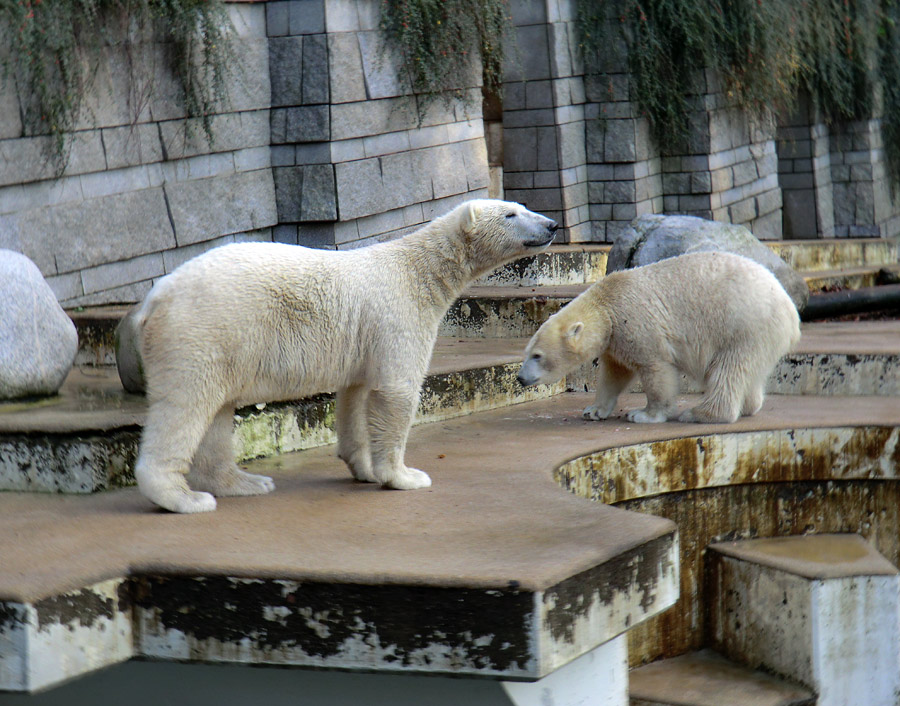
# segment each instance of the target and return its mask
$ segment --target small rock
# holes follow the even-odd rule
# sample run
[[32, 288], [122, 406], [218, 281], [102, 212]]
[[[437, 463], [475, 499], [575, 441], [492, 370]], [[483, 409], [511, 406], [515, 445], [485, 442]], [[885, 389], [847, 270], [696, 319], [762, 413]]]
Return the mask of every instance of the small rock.
[[805, 307], [809, 296], [808, 287], [804, 279], [768, 247], [761, 242], [744, 226], [718, 222], [690, 216], [642, 215], [633, 221], [631, 227], [624, 230], [614, 244], [608, 256], [607, 273], [644, 265], [688, 253], [704, 251], [724, 251], [744, 256], [757, 262], [773, 272], [801, 313]]
[[78, 347], [78, 337], [74, 323], [60, 306], [54, 294], [34, 263], [23, 254], [0, 248], [0, 300], [2, 307], [0, 318], [0, 399], [12, 399], [37, 395], [52, 395], [58, 391], [71, 369]]

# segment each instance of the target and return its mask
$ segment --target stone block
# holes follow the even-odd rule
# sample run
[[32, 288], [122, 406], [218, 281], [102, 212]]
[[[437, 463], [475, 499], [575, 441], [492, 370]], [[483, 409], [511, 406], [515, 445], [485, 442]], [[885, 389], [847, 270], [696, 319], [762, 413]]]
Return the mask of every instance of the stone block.
[[813, 190], [785, 190], [783, 194], [783, 203], [784, 237], [789, 238], [814, 238], [818, 236], [817, 226], [815, 194]]
[[274, 183], [271, 170], [265, 170], [194, 180], [177, 184], [166, 184], [165, 191], [178, 245], [190, 244], [229, 234], [269, 227], [277, 223]]
[[900, 689], [900, 576], [896, 568], [857, 535], [812, 535], [713, 544], [709, 547], [710, 577], [710, 631], [714, 647], [731, 658], [793, 678], [818, 692], [818, 706], [845, 706], [849, 704], [893, 704]]
[[[281, 225], [276, 225], [273, 229], [272, 241], [276, 242], [296, 245], [299, 244], [298, 237], [299, 226], [295, 224], [283, 224]], [[277, 191], [277, 179], [276, 181], [276, 193]]]
[[325, 142], [321, 143], [314, 143], [300, 144], [296, 145], [295, 154], [295, 163], [301, 165], [331, 163], [331, 147], [329, 143]]
[[691, 177], [690, 173], [664, 173], [662, 176], [662, 183], [663, 193], [669, 195], [674, 195], [687, 194], [691, 193]]
[[290, 0], [289, 5], [289, 35], [305, 35], [324, 34], [326, 25], [325, 18], [325, 8], [326, 0]]
[[139, 124], [128, 126], [105, 128], [101, 131], [106, 160], [106, 168], [113, 169], [161, 161], [163, 157], [159, 128], [153, 124]]
[[162, 253], [152, 253], [119, 262], [106, 264], [95, 267], [82, 269], [81, 274], [84, 294], [86, 295], [147, 280], [164, 275], [165, 271]]
[[367, 97], [363, 75], [362, 60], [359, 45], [356, 35], [352, 33], [327, 34], [328, 49], [330, 94], [332, 103], [345, 103], [361, 101], [365, 101]]
[[456, 146], [456, 149], [460, 150], [463, 157], [469, 192], [475, 193], [480, 190], [487, 189], [490, 183], [490, 170], [488, 166], [488, 158], [485, 140], [471, 140]]
[[615, 181], [615, 182], [606, 182], [604, 192], [604, 203], [633, 203], [635, 200], [635, 185], [633, 181]]
[[148, 188], [150, 184], [147, 169], [143, 166], [126, 168], [80, 175], [82, 194], [85, 199], [89, 199]]
[[176, 245], [161, 188], [151, 188], [60, 205], [53, 207], [21, 212], [0, 218], [0, 246], [18, 250], [31, 257], [46, 274], [69, 272], [104, 263], [119, 261], [147, 253], [161, 251]]
[[786, 190], [797, 190], [812, 189], [814, 185], [813, 175], [810, 171], [806, 173], [779, 174], [779, 182], [782, 188]]
[[269, 60], [269, 69], [271, 85], [272, 106], [295, 106], [303, 104], [303, 48], [304, 38], [300, 36], [273, 37], [268, 42]]
[[304, 37], [303, 46], [302, 81], [302, 96], [304, 105], [329, 103], [329, 83], [327, 41], [326, 35], [314, 35]]
[[316, 105], [285, 108], [285, 143], [324, 142], [330, 139], [329, 105]]
[[411, 86], [407, 73], [397, 71], [396, 67], [400, 65], [401, 58], [391, 45], [386, 45], [382, 38], [383, 34], [378, 31], [357, 33], [362, 61], [362, 67], [368, 99], [390, 98], [411, 93]]
[[414, 203], [420, 203], [434, 198], [431, 182], [432, 173], [427, 160], [427, 149], [413, 152], [388, 155], [380, 158], [385, 202], [379, 207], [378, 211], [389, 209], [404, 207]]
[[237, 172], [247, 172], [267, 168], [271, 166], [271, 148], [265, 146], [261, 147], [254, 147], [236, 151], [233, 154], [234, 165]]
[[296, 150], [293, 144], [287, 145], [272, 145], [270, 161], [272, 167], [281, 167], [292, 166], [296, 164]]
[[331, 162], [336, 163], [347, 162], [365, 158], [364, 138], [357, 138], [348, 140], [334, 141], [330, 143]]
[[504, 70], [504, 77], [508, 76], [510, 80], [517, 80], [521, 77], [531, 81], [551, 78], [548, 32], [548, 25], [534, 25], [515, 28], [518, 47], [528, 47], [527, 51], [521, 52], [521, 61], [506, 60], [509, 71]]
[[632, 162], [636, 160], [635, 120], [608, 120], [606, 124], [604, 140], [604, 162]]
[[681, 195], [679, 198], [679, 207], [681, 211], [693, 213], [704, 212], [710, 210], [710, 201], [708, 195]]
[[289, 21], [289, 14], [290, 0], [278, 0], [266, 3], [266, 33], [268, 37], [280, 37], [290, 34]]
[[382, 180], [382, 172], [379, 157], [350, 162], [335, 164], [336, 189], [338, 196], [338, 208], [341, 220], [350, 220], [375, 213], [384, 208], [384, 188]]
[[730, 221], [734, 224], [745, 224], [749, 223], [757, 217], [756, 203], [755, 198], [751, 197], [732, 204], [729, 208]]
[[509, 4], [510, 13], [512, 24], [517, 27], [529, 25], [537, 25], [547, 22], [547, 9], [544, 3], [536, 3], [531, 0], [512, 0]]
[[736, 163], [733, 167], [733, 177], [735, 186], [741, 186], [755, 181], [759, 176], [757, 169], [756, 163], [753, 159]]
[[782, 191], [778, 189], [772, 189], [759, 194], [756, 198], [758, 215], [761, 216], [772, 212], [782, 208]]
[[635, 204], [614, 204], [612, 207], [612, 216], [613, 220], [623, 221], [624, 220], [631, 221], [638, 215]]
[[360, 29], [356, 0], [324, 0], [325, 8], [325, 18], [326, 30], [329, 34], [334, 33], [354, 32]]
[[693, 172], [690, 176], [690, 190], [692, 194], [707, 194], [712, 192], [712, 182], [710, 172], [703, 171], [701, 172]]
[[328, 163], [321, 165], [311, 165], [303, 167], [303, 176], [300, 221], [332, 221], [337, 219], [337, 206], [335, 190], [334, 167]]
[[247, 39], [234, 43], [235, 56], [231, 62], [231, 78], [228, 84], [228, 107], [235, 112], [266, 109], [272, 105], [272, 95], [269, 74], [269, 40], [265, 38], [251, 40]]
[[781, 210], [776, 210], [766, 215], [757, 217], [750, 225], [752, 231], [760, 240], [780, 240], [783, 236], [783, 218]]
[[279, 223], [298, 223], [301, 219], [301, 207], [303, 188], [303, 175], [304, 169], [301, 165], [291, 167], [277, 167], [272, 170], [273, 174], [274, 189], [277, 213], [277, 219]]
[[538, 135], [536, 128], [504, 128], [503, 135], [503, 148], [505, 160], [505, 172], [535, 171], [538, 167], [538, 161], [537, 157]]
[[331, 139], [340, 140], [398, 131], [414, 129], [419, 126], [414, 103], [405, 98], [399, 98], [336, 104], [330, 105], [331, 119]]

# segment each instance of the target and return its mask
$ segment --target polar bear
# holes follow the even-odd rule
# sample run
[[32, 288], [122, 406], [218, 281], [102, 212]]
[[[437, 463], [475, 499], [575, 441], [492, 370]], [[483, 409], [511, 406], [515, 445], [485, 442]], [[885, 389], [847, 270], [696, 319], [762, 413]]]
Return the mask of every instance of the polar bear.
[[541, 251], [552, 242], [558, 223], [518, 204], [494, 200], [470, 200], [404, 238], [350, 251], [328, 251], [275, 243], [226, 244], [190, 260], [159, 281], [128, 322], [136, 337], [150, 405], [135, 472], [140, 491], [157, 505], [174, 512], [191, 513], [215, 510], [215, 496], [263, 494], [275, 488], [270, 478], [241, 471], [234, 462], [232, 443], [233, 412], [237, 406], [336, 391], [336, 425], [339, 455], [356, 479], [399, 489], [427, 488], [432, 482], [424, 472], [404, 465], [405, 446], [441, 318], [461, 291], [476, 278], [506, 262]]
[[[766, 381], [778, 360], [799, 342], [799, 316], [793, 302], [770, 271], [745, 257], [719, 252], [704, 252], [684, 255], [606, 276], [545, 322], [528, 343], [518, 379], [524, 385], [554, 382], [583, 362], [597, 359], [596, 399], [583, 411], [584, 418], [596, 420], [607, 418], [615, 408], [618, 397], [637, 373], [647, 397], [647, 408], [626, 413], [629, 421], [647, 423], [667, 421], [734, 423], [740, 415], [754, 415], [762, 406]], [[698, 405], [678, 416], [675, 404], [681, 373], [705, 384], [706, 391]]]

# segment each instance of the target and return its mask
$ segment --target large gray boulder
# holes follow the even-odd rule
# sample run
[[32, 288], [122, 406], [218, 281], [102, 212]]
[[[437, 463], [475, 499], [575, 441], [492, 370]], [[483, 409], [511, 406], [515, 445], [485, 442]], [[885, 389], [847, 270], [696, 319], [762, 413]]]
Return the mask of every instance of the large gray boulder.
[[690, 216], [642, 215], [633, 221], [630, 228], [624, 230], [611, 249], [607, 266], [607, 273], [648, 264], [687, 253], [705, 251], [724, 251], [744, 256], [757, 262], [772, 271], [801, 312], [806, 305], [809, 295], [808, 287], [803, 278], [769, 248], [761, 242], [744, 226], [717, 222]]
[[78, 337], [74, 323], [60, 306], [54, 294], [33, 262], [24, 255], [10, 250], [0, 249], [0, 399], [12, 399], [30, 396], [56, 394], [70, 371], [78, 349]]

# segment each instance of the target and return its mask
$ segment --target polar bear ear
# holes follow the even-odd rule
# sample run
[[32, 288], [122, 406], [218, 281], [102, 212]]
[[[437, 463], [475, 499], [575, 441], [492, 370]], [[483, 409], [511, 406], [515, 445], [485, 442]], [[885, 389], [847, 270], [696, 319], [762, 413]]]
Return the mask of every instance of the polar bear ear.
[[462, 230], [466, 233], [471, 233], [475, 228], [481, 214], [482, 208], [477, 200], [473, 200], [466, 203], [464, 206], [462, 217]]
[[580, 337], [583, 331], [584, 327], [583, 322], [579, 321], [570, 326], [566, 334], [566, 338], [571, 340], [572, 342], [576, 342]]

